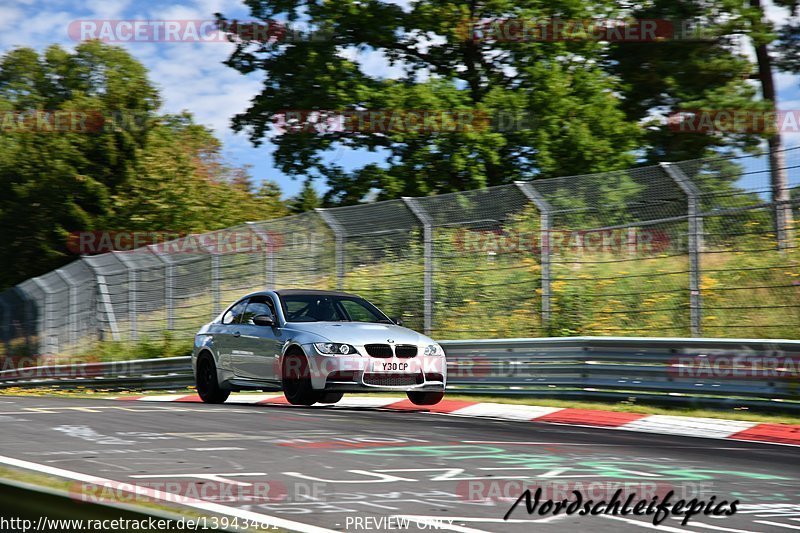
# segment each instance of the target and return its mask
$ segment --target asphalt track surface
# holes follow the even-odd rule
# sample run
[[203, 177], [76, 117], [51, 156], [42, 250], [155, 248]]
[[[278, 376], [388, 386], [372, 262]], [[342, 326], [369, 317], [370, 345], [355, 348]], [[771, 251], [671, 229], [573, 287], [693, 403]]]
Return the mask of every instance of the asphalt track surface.
[[[0, 456], [27, 462], [42, 470], [55, 468], [124, 483], [133, 483], [215, 503], [235, 512], [245, 511], [336, 531], [581, 532], [585, 531], [800, 532], [800, 448], [796, 447], [547, 424], [467, 418], [423, 412], [390, 412], [373, 409], [255, 405], [125, 402], [109, 400], [0, 396]], [[649, 496], [675, 490], [678, 496], [740, 500], [738, 513], [729, 517], [694, 516], [685, 527], [673, 516], [654, 529], [651, 517], [528, 515], [522, 503], [506, 522], [503, 517], [523, 487], [541, 487], [554, 497], [574, 489], [585, 490], [588, 497], [613, 493], [616, 488]], [[115, 497], [108, 491], [99, 494], [104, 498]]]

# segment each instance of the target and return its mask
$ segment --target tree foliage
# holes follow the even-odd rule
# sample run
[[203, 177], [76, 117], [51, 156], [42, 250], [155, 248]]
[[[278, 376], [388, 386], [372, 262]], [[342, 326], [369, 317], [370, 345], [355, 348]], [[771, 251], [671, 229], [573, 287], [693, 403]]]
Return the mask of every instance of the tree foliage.
[[[171, 116], [158, 114], [160, 99], [143, 66], [122, 49], [90, 41], [77, 46], [73, 54], [55, 45], [40, 54], [29, 48], [14, 49], [0, 59], [0, 113], [4, 118], [0, 144], [0, 255], [6, 259], [0, 264], [0, 286], [7, 286], [58, 267], [76, 258], [66, 249], [70, 232], [89, 230], [157, 230], [193, 232], [222, 227], [242, 221], [271, 218], [285, 213], [277, 186], [268, 184], [258, 192], [254, 192], [247, 171], [225, 165], [219, 142], [208, 129], [193, 123], [189, 115]], [[88, 131], [71, 129], [55, 132], [15, 128], [14, 118], [35, 110], [83, 112], [104, 119]]]
[[[618, 169], [633, 164], [632, 150], [637, 146], [638, 126], [627, 121], [615, 95], [617, 80], [602, 68], [603, 45], [593, 41], [505, 42], [473, 38], [467, 22], [485, 18], [506, 17], [535, 20], [558, 16], [583, 20], [615, 9], [611, 2], [588, 3], [569, 0], [542, 2], [495, 0], [486, 2], [422, 1], [412, 3], [408, 10], [378, 0], [323, 2], [251, 0], [245, 2], [259, 20], [305, 18], [311, 27], [325, 28], [328, 39], [253, 41], [241, 40], [226, 64], [245, 74], [261, 69], [267, 74], [264, 88], [247, 111], [234, 118], [234, 128], [249, 131], [253, 141], [258, 144], [285, 110], [472, 110], [494, 116], [523, 116], [535, 122], [535, 127], [483, 128], [447, 133], [427, 131], [394, 131], [382, 134], [342, 131], [285, 134], [274, 137], [276, 162], [281, 170], [293, 176], [323, 176], [331, 187], [326, 200], [336, 203], [356, 203], [375, 188], [378, 199], [447, 192], [501, 184], [535, 175], [542, 177]], [[326, 160], [325, 152], [337, 147], [372, 150], [387, 154], [383, 165], [372, 164], [350, 171]], [[361, 68], [353, 56], [359, 52], [382, 52], [389, 63], [404, 69], [400, 79], [387, 79]]]

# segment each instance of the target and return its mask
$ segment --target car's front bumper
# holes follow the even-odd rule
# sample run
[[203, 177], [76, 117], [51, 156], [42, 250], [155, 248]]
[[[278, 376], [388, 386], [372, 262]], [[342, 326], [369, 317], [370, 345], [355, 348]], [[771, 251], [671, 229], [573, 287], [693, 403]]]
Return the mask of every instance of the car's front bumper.
[[[378, 358], [360, 353], [344, 356], [338, 355], [322, 355], [316, 352], [312, 346], [304, 346], [308, 359], [313, 389], [348, 392], [401, 391], [444, 391], [446, 383], [446, 364], [444, 356], [427, 356], [419, 355], [409, 358]], [[362, 347], [357, 347], [358, 351], [363, 351]], [[383, 370], [385, 364], [389, 370]]]

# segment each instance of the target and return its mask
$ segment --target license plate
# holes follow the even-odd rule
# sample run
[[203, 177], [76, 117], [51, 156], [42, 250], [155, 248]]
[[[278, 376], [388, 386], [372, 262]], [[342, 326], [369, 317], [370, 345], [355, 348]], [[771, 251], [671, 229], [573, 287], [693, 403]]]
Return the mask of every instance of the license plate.
[[392, 361], [374, 361], [372, 368], [373, 372], [384, 373], [390, 373], [407, 372], [410, 370], [410, 366], [408, 362]]

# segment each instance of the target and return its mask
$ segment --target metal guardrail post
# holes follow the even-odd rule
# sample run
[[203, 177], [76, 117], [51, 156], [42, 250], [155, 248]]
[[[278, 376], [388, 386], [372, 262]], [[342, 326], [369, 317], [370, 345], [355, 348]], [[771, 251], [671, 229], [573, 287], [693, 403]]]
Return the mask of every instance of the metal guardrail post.
[[667, 163], [661, 163], [660, 166], [687, 196], [688, 230], [688, 245], [690, 273], [689, 285], [690, 295], [690, 310], [691, 332], [692, 336], [697, 337], [702, 336], [702, 297], [700, 292], [701, 278], [701, 253], [703, 245], [703, 220], [701, 215], [699, 202], [700, 192], [688, 176], [677, 166]]
[[517, 181], [515, 183], [523, 194], [535, 205], [540, 214], [541, 286], [542, 293], [541, 298], [542, 329], [547, 332], [551, 322], [551, 301], [552, 293], [551, 286], [552, 276], [551, 272], [552, 250], [550, 244], [550, 235], [552, 228], [552, 221], [551, 217], [552, 207], [539, 192], [534, 188], [532, 183]]
[[429, 336], [432, 330], [433, 312], [433, 275], [434, 271], [433, 258], [434, 245], [433, 240], [433, 220], [428, 213], [419, 203], [416, 198], [404, 197], [402, 199], [409, 209], [420, 222], [423, 226], [424, 266], [424, 289], [423, 293], [424, 325], [424, 333]]
[[126, 267], [128, 276], [128, 311], [129, 333], [130, 340], [138, 340], [138, 276], [138, 272], [134, 265], [130, 262], [129, 258], [125, 256], [124, 252], [112, 251], [122, 264]]
[[247, 222], [251, 230], [265, 245], [265, 255], [264, 259], [265, 263], [265, 288], [270, 289], [276, 289], [275, 272], [275, 267], [274, 246], [269, 233], [256, 226], [254, 222]]
[[345, 232], [343, 228], [329, 212], [323, 208], [316, 208], [315, 210], [334, 234], [335, 238], [335, 245], [337, 281], [337, 289], [344, 290], [345, 251], [344, 249], [345, 243]]

